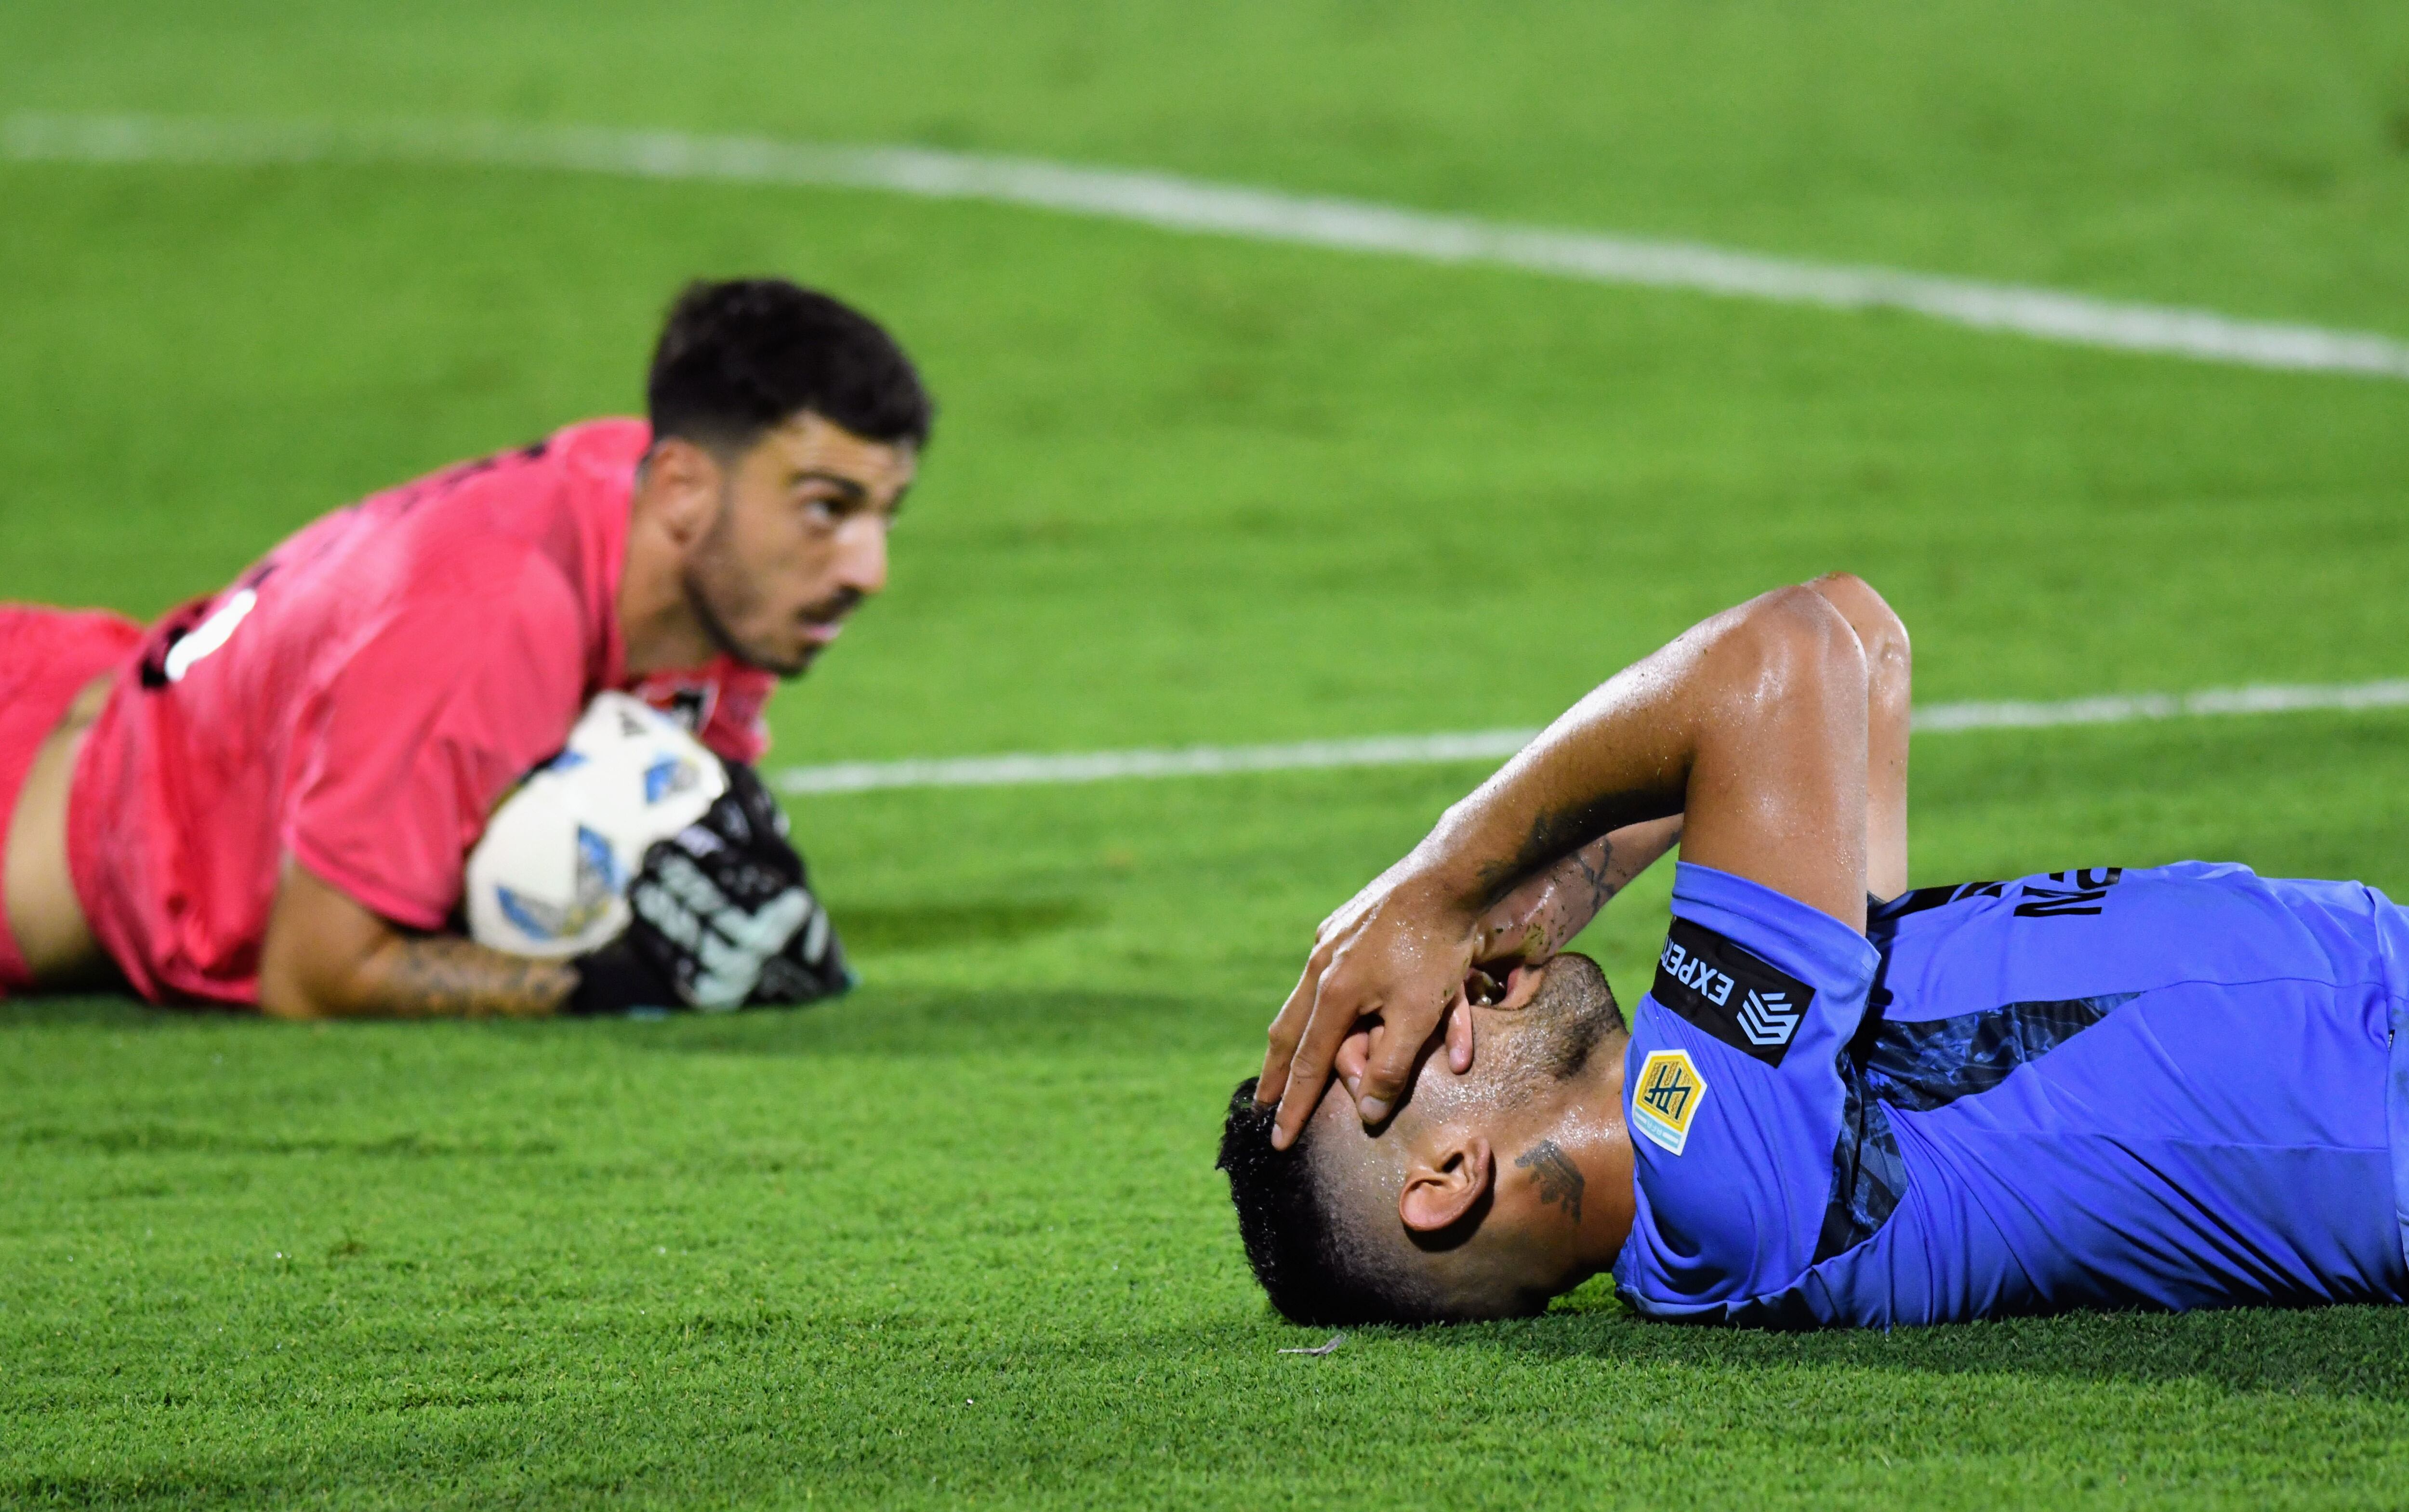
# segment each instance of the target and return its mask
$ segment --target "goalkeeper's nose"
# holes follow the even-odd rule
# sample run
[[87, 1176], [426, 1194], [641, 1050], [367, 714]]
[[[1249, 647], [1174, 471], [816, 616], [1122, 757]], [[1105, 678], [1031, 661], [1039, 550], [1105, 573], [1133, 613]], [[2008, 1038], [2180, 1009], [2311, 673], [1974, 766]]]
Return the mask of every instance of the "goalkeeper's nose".
[[844, 521], [838, 533], [835, 567], [837, 586], [842, 590], [864, 598], [882, 592], [887, 583], [888, 567], [887, 537], [890, 522], [885, 515], [865, 511]]

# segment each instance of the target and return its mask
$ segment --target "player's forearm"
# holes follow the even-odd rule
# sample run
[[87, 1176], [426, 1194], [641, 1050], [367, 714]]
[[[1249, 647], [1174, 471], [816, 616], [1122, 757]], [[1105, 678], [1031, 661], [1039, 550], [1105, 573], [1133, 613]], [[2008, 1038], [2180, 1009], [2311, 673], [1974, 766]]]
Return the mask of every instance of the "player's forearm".
[[557, 1012], [575, 986], [576, 972], [569, 964], [512, 957], [453, 936], [413, 934], [400, 929], [295, 862], [286, 868], [263, 944], [259, 975], [260, 1007], [271, 1016], [293, 1018], [479, 1016], [539, 1016]]
[[296, 1018], [534, 1017], [558, 1013], [576, 985], [575, 970], [566, 963], [512, 957], [454, 936], [410, 936], [396, 932], [347, 966], [278, 978], [263, 972], [261, 1007], [271, 1015]]
[[[1853, 857], [1861, 880], [1867, 700], [1864, 652], [1839, 610], [1811, 588], [1777, 590], [1709, 619], [1599, 686], [1479, 789], [1453, 807], [1405, 864], [1426, 886], [1476, 914], [1491, 908], [1534, 873], [1612, 829], [1687, 812], [1684, 850], [1747, 829], [1762, 834], [1768, 805], [1798, 801], [1801, 813], [1825, 814], [1827, 806], [1799, 802], [1810, 793], [1854, 788], [1848, 828], [1796, 834], [1797, 857]], [[1749, 869], [1763, 881], [1847, 919], [1863, 920], [1863, 888], [1847, 897], [1832, 886], [1828, 869], [1771, 857]]]
[[455, 936], [397, 938], [364, 962], [351, 1001], [342, 1011], [351, 1015], [403, 1017], [531, 1017], [558, 1013], [576, 986], [576, 970], [565, 962], [514, 958]]
[[[1865, 651], [1838, 609], [1811, 588], [1782, 588], [1708, 620], [1597, 688], [1472, 795], [1452, 807], [1417, 848], [1324, 922], [1305, 972], [1271, 1026], [1258, 1101], [1277, 1100], [1274, 1146], [1289, 1149], [1318, 1105], [1342, 1045], [1365, 1018], [1378, 1017], [1354, 1092], [1357, 1111], [1368, 1126], [1391, 1117], [1423, 1048], [1464, 993], [1485, 914], [1526, 879], [1605, 834], [1680, 814], [1684, 857], [1788, 897], [1861, 932], [1864, 928], [1868, 690]], [[1470, 1060], [1450, 1041], [1450, 1066], [1461, 1073]]]
[[1475, 964], [1536, 963], [1554, 958], [1586, 927], [1610, 900], [1678, 842], [1682, 821], [1677, 815], [1622, 828], [1589, 842], [1517, 887], [1484, 918]]

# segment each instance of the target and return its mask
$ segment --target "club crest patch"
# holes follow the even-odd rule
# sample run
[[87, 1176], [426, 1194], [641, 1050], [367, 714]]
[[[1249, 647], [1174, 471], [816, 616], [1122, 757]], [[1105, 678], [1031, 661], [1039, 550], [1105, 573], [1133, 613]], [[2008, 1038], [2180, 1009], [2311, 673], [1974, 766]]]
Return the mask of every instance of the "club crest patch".
[[1769, 1065], [1779, 1067], [1814, 998], [1814, 989], [1722, 935], [1678, 917], [1671, 926], [1651, 992], [1656, 1002], [1733, 1047]]
[[1629, 1118], [1630, 1129], [1675, 1156], [1683, 1153], [1690, 1127], [1707, 1094], [1707, 1083], [1685, 1050], [1654, 1051], [1643, 1061], [1632, 1098]]

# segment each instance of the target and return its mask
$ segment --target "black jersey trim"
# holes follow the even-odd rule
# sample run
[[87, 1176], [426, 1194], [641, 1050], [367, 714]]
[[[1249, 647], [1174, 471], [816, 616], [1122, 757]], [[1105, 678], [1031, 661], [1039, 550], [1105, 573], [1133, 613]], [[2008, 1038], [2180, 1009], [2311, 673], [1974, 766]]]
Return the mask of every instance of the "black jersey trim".
[[2020, 1066], [2035, 1061], [2140, 995], [2128, 992], [2062, 1000], [2019, 1001], [1988, 1010], [1935, 1020], [1884, 1023], [1864, 1070], [1872, 1094], [1886, 1104], [1925, 1112], [1994, 1088]]
[[1981, 896], [1999, 897], [2005, 882], [1994, 881], [1973, 882], [1935, 886], [1913, 889], [1884, 901], [1875, 902], [1868, 910], [1868, 924], [1889, 922], [1966, 899]]
[[1686, 919], [1673, 919], [1651, 992], [1657, 1002], [1738, 1051], [1771, 1066], [1779, 1067], [1814, 1000], [1813, 988], [1723, 935]]
[[1866, 1079], [1844, 1047], [1837, 1058], [1844, 1094], [1841, 1122], [1835, 1146], [1833, 1180], [1811, 1263], [1821, 1263], [1870, 1238], [1893, 1214], [1908, 1187], [1903, 1159], [1884, 1105], [1867, 1091]]
[[1879, 1023], [1870, 1036], [1861, 1032], [1839, 1055], [1838, 1066], [1844, 1091], [1842, 1120], [1835, 1146], [1833, 1181], [1813, 1260], [1818, 1264], [1870, 1238], [1893, 1214], [1907, 1187], [1906, 1170], [1887, 1110], [1929, 1111], [1996, 1087], [2018, 1068], [2037, 1060], [2139, 996], [2128, 992], [2063, 1000], [2027, 1001], [1938, 1020]]

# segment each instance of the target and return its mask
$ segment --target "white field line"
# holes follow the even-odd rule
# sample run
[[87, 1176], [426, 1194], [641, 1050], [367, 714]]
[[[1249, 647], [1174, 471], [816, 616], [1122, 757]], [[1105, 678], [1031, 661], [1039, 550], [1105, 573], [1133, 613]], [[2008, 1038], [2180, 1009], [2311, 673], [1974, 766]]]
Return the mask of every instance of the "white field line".
[[786, 769], [775, 775], [777, 788], [790, 794], [824, 794], [902, 787], [941, 787], [1072, 784], [1128, 778], [1228, 775], [1249, 772], [1501, 760], [1518, 752], [1537, 731], [1518, 729], [1450, 734], [1304, 742], [1283, 744], [902, 760]]
[[[1382, 737], [1250, 746], [1201, 746], [1169, 749], [846, 763], [786, 769], [773, 775], [777, 788], [792, 795], [836, 794], [877, 789], [1077, 784], [1118, 779], [1217, 775], [1322, 769], [1501, 761], [1519, 752], [1538, 731], [1503, 729], [1452, 734]], [[2106, 696], [2056, 702], [1962, 702], [1925, 706], [1914, 712], [1913, 728], [1922, 735], [1989, 728], [2029, 728], [2135, 722], [2180, 717], [2409, 707], [2409, 679], [2343, 685], [2258, 685], [2191, 693]]]
[[1890, 269], [1790, 260], [1691, 242], [1588, 233], [1428, 213], [1353, 200], [1301, 195], [1161, 174], [890, 146], [849, 147], [594, 127], [422, 122], [342, 126], [149, 117], [18, 114], [0, 125], [0, 155], [21, 161], [216, 165], [405, 163], [585, 172], [654, 179], [834, 187], [1008, 204], [1201, 233], [1380, 253], [1443, 263], [1500, 266], [1595, 282], [1646, 285], [1839, 309], [1896, 308], [1957, 324], [2051, 340], [2263, 367], [2409, 378], [2409, 343], [2385, 337]]

